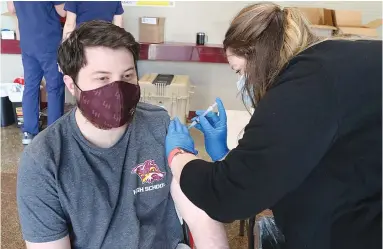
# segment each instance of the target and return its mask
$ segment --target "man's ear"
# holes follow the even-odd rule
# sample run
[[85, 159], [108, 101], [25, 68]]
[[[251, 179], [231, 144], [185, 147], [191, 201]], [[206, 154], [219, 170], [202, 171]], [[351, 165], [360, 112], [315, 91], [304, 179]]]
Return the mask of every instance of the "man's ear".
[[65, 84], [70, 93], [74, 96], [75, 96], [75, 87], [76, 87], [74, 82], [72, 78], [68, 75], [64, 75], [63, 78]]

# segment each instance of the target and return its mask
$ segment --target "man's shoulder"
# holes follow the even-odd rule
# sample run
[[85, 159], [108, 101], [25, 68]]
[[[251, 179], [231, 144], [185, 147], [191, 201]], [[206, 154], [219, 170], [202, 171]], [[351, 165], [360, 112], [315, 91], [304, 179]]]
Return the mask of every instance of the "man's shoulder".
[[170, 122], [170, 117], [168, 113], [164, 108], [150, 104], [141, 102], [139, 102], [137, 106], [136, 114], [139, 122], [143, 122], [147, 121], [148, 124], [156, 125], [157, 126], [162, 124], [166, 126], [166, 129], [169, 124]]
[[63, 116], [54, 123], [39, 133], [32, 141], [24, 150], [24, 153], [26, 153], [36, 160], [40, 162], [42, 158], [53, 158], [56, 154], [60, 154], [61, 146], [63, 138], [68, 135], [70, 124], [70, 120], [69, 120], [71, 111]]

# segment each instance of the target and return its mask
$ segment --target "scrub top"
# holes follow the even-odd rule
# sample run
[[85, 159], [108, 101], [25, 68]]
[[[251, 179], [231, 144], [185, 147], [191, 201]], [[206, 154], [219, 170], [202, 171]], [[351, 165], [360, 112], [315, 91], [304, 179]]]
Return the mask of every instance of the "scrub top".
[[95, 20], [102, 20], [112, 22], [114, 15], [122, 15], [124, 12], [121, 1], [66, 1], [64, 9], [73, 13], [77, 15], [76, 22], [76, 26], [84, 22]]
[[60, 17], [56, 11], [55, 5], [63, 4], [65, 1], [14, 1], [14, 4], [19, 24], [20, 38], [20, 45], [23, 52], [52, 52], [57, 50], [61, 41], [62, 35], [62, 30], [60, 22]]

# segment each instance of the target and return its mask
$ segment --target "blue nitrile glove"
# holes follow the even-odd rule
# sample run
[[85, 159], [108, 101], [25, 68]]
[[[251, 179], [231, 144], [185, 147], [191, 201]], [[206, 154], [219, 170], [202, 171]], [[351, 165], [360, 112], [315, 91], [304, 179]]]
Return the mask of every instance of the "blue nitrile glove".
[[[199, 116], [194, 119], [199, 119], [199, 123], [195, 127], [203, 133], [205, 138], [205, 147], [207, 152], [214, 162], [223, 158], [224, 158], [229, 151], [227, 144], [227, 119], [225, 109], [222, 102], [220, 98], [217, 98], [216, 101], [218, 108], [219, 116], [213, 112], [209, 112], [205, 117]], [[201, 116], [204, 112], [205, 111], [197, 111], [196, 114]]]
[[179, 148], [196, 155], [198, 153], [195, 149], [194, 144], [194, 142], [186, 126], [182, 124], [178, 118], [173, 119], [175, 120], [171, 120], [166, 138], [165, 144], [166, 152], [166, 156], [168, 157], [171, 151], [176, 148]]

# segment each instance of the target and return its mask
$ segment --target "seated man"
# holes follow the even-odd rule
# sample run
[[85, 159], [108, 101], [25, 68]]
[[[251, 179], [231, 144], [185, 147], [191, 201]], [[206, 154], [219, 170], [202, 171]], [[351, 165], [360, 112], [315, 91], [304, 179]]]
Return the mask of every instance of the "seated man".
[[[201, 225], [212, 224], [211, 235], [226, 244], [223, 226], [208, 218], [206, 214], [191, 204], [183, 194], [172, 178], [165, 154], [165, 138], [170, 116], [163, 109], [147, 104], [139, 103], [140, 95], [136, 66], [139, 53], [139, 45], [130, 33], [119, 27], [105, 21], [91, 21], [82, 25], [72, 33], [59, 49], [58, 56], [59, 65], [64, 74], [64, 81], [69, 91], [75, 96], [78, 106], [39, 134], [25, 149], [20, 162], [17, 185], [17, 200], [22, 231], [28, 249], [42, 248], [63, 249], [75, 248], [140, 249], [159, 248], [170, 249], [179, 248], [183, 237], [182, 230], [170, 192], [172, 190], [182, 215], [189, 225], [196, 241], [203, 237]], [[191, 210], [191, 215], [186, 214], [185, 210]]]

